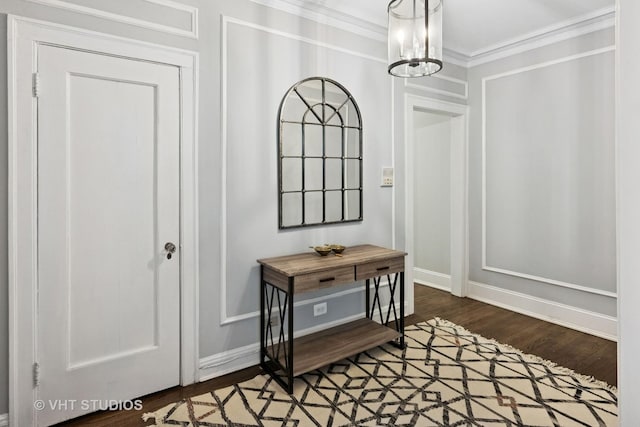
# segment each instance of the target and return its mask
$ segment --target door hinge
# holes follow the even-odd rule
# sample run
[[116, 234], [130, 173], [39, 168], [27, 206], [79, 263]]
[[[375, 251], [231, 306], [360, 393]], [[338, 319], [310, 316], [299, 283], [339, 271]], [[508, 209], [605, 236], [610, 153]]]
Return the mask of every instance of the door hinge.
[[33, 73], [32, 76], [32, 96], [36, 98], [38, 98], [40, 94], [40, 82], [39, 73]]
[[40, 384], [40, 366], [38, 362], [33, 363], [33, 383], [34, 387], [38, 387]]

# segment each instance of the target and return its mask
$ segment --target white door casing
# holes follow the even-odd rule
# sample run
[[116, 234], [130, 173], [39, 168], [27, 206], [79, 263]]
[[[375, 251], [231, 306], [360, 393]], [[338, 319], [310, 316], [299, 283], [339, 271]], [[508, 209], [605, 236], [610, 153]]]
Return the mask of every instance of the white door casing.
[[[9, 67], [9, 265], [10, 425], [35, 425], [34, 400], [39, 397], [55, 399], [77, 399], [63, 386], [76, 381], [83, 393], [81, 399], [127, 399], [146, 392], [132, 386], [127, 395], [114, 396], [116, 380], [100, 369], [115, 368], [130, 355], [128, 366], [135, 366], [141, 382], [162, 388], [171, 383], [191, 384], [197, 380], [197, 190], [196, 111], [197, 54], [19, 17], [8, 16]], [[156, 148], [139, 144], [137, 154], [125, 159], [116, 151], [150, 136], [143, 133], [127, 140], [126, 128], [138, 120], [149, 121], [168, 114], [175, 118], [166, 122], [175, 130], [162, 129], [166, 135], [174, 134], [175, 145], [171, 165], [159, 166], [157, 190], [165, 187], [173, 196], [165, 197], [158, 191], [144, 195], [149, 178], [130, 185], [139, 192], [110, 204], [106, 198], [139, 178], [135, 174], [112, 175], [111, 188], [91, 189], [91, 178], [105, 184], [119, 158], [128, 171], [136, 158]], [[155, 252], [149, 254], [149, 238], [142, 244], [129, 239], [113, 246], [114, 239], [106, 243], [108, 215], [128, 218], [114, 235], [140, 232], [146, 211], [129, 217], [122, 207], [128, 202], [149, 205], [156, 203], [169, 207], [169, 222], [179, 225], [172, 231], [150, 227]], [[130, 276], [135, 264], [146, 257], [145, 265], [134, 282], [142, 287], [121, 284], [120, 291], [129, 292], [129, 302], [112, 309], [85, 303], [114, 297], [114, 293], [100, 293], [107, 279]], [[159, 344], [173, 340], [180, 353], [170, 351], [154, 363], [164, 366], [175, 364], [174, 374], [157, 380], [144, 371], [143, 355], [154, 353]], [[111, 110], [83, 128], [82, 121], [57, 120], [69, 114], [58, 102], [72, 96], [79, 102], [69, 106], [75, 120], [108, 104], [119, 96], [131, 97], [123, 111]], [[53, 359], [59, 363], [40, 367], [41, 386], [33, 387], [33, 365], [40, 355], [57, 347]], [[56, 277], [72, 277], [64, 286], [75, 286], [72, 298], [42, 288]], [[91, 55], [86, 69], [70, 74], [60, 69], [60, 51], [72, 62]], [[146, 112], [108, 135], [110, 120], [126, 121], [126, 115], [147, 102]], [[96, 137], [90, 132], [103, 132], [99, 137], [115, 140], [110, 154], [104, 147], [88, 147], [84, 142]], [[52, 76], [39, 74], [40, 100], [32, 96], [33, 74], [46, 64], [53, 66]], [[84, 269], [74, 262], [58, 264], [51, 252], [68, 253], [83, 264], [104, 260]], [[149, 100], [166, 96], [174, 111], [147, 108]], [[73, 130], [75, 135], [63, 138], [60, 145], [43, 145], [55, 132]], [[163, 258], [164, 241], [173, 241], [180, 247], [172, 261]], [[50, 102], [49, 109], [58, 106], [57, 115], [39, 118], [37, 104]], [[154, 292], [153, 302], [136, 308], [145, 292]], [[175, 300], [166, 317], [158, 315], [164, 301]], [[103, 228], [90, 235], [92, 220], [102, 221]], [[73, 82], [71, 91], [61, 90], [59, 79]], [[97, 167], [87, 169], [88, 162], [71, 161], [80, 158], [98, 161]], [[90, 276], [106, 265], [112, 267], [108, 274]], [[72, 381], [68, 383], [55, 376], [71, 372]], [[90, 375], [100, 375], [104, 384], [94, 385]], [[43, 323], [39, 311], [58, 320]], [[91, 99], [92, 92], [101, 92], [105, 99]], [[162, 284], [165, 279], [175, 282], [173, 289]], [[66, 336], [61, 343], [55, 337], [62, 331]], [[173, 80], [174, 90], [168, 90], [167, 80]], [[158, 138], [158, 150], [162, 151], [162, 138]], [[135, 76], [126, 67], [138, 68]], [[98, 285], [93, 290], [79, 285]], [[83, 175], [87, 180], [68, 179]], [[112, 271], [118, 261], [121, 270]], [[116, 316], [121, 324], [113, 328]], [[39, 417], [48, 424], [53, 419]], [[125, 326], [138, 321], [135, 328]], [[87, 198], [90, 205], [78, 202]]]
[[[468, 223], [467, 204], [468, 136], [468, 106], [432, 99], [410, 94], [405, 94], [405, 180], [406, 184], [405, 213], [405, 243], [408, 250], [406, 276], [406, 283], [413, 283], [414, 257], [412, 252], [414, 245], [414, 199], [415, 195], [414, 186], [414, 150], [413, 146], [415, 142], [414, 121], [414, 111], [422, 111], [451, 116], [451, 181], [450, 185], [451, 203], [450, 207], [451, 217], [451, 294], [462, 297], [467, 295], [468, 269]], [[408, 287], [411, 292], [414, 287]]]

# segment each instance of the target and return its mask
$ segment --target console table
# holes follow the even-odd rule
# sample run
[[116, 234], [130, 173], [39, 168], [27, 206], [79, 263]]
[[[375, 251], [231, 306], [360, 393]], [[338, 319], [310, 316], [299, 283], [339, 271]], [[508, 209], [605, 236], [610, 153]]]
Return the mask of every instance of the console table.
[[[260, 365], [286, 390], [292, 394], [294, 377], [388, 342], [404, 349], [404, 259], [407, 253], [371, 245], [360, 245], [348, 248], [340, 255], [329, 254], [323, 257], [313, 252], [257, 260], [261, 267], [260, 304]], [[365, 280], [365, 309], [366, 317], [361, 319], [294, 339], [294, 298], [300, 294], [352, 283]], [[383, 310], [380, 295], [381, 281], [385, 276], [388, 280], [390, 296], [386, 314]], [[396, 290], [399, 286], [399, 294], [396, 308]], [[379, 323], [373, 320], [377, 309]], [[373, 291], [369, 288], [373, 280]]]

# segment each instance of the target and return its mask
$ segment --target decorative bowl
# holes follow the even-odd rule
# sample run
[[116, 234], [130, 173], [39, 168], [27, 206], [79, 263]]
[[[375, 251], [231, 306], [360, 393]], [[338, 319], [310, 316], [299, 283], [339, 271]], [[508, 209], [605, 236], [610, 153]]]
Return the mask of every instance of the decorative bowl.
[[326, 245], [322, 245], [320, 246], [314, 246], [312, 247], [318, 254], [322, 256], [327, 256], [330, 252], [331, 254], [332, 249], [330, 246]]
[[332, 245], [328, 245], [334, 253], [339, 254], [340, 254], [347, 248], [343, 245], [335, 244], [330, 244]]

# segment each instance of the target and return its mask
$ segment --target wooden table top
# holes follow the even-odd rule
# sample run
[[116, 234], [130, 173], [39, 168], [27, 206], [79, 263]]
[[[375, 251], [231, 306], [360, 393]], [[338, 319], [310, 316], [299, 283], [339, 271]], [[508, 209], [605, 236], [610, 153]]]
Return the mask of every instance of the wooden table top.
[[342, 267], [354, 266], [365, 263], [406, 256], [406, 252], [394, 250], [373, 245], [366, 244], [346, 248], [340, 257], [330, 253], [328, 256], [321, 256], [314, 251], [310, 250], [308, 252], [291, 255], [269, 258], [264, 258], [256, 261], [262, 265], [270, 268], [288, 277], [294, 277], [303, 274], [318, 272], [332, 269]]

